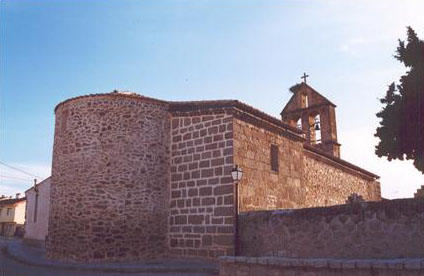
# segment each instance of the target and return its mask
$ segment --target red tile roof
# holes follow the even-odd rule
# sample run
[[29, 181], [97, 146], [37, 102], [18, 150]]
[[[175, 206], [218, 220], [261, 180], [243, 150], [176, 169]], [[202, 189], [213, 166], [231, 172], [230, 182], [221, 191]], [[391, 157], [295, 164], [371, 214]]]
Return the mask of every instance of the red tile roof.
[[26, 200], [26, 197], [21, 197], [23, 198], [17, 198], [19, 199], [14, 198], [10, 199], [0, 199], [0, 207], [8, 205], [12, 205]]

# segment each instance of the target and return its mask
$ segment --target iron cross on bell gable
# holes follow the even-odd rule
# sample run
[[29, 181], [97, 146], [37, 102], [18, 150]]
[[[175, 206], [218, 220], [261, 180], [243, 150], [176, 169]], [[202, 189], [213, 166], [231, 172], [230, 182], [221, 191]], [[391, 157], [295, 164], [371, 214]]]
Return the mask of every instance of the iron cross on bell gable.
[[303, 81], [306, 85], [306, 78], [310, 76], [309, 75], [308, 76], [305, 72], [302, 77], [300, 78], [304, 80]]

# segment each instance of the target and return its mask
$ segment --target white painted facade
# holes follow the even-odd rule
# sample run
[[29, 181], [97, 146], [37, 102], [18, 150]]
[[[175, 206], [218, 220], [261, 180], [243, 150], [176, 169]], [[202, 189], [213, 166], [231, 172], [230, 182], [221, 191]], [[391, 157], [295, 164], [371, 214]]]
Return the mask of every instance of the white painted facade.
[[[44, 241], [46, 237], [48, 229], [49, 212], [50, 204], [50, 177], [36, 185], [36, 191], [33, 187], [26, 191], [25, 193], [27, 201], [26, 208], [26, 216], [25, 233], [24, 238], [27, 239], [39, 240]], [[38, 199], [36, 198], [38, 193]]]
[[19, 232], [21, 232], [20, 229], [22, 229], [25, 222], [25, 215], [26, 203], [25, 198], [14, 198], [16, 199], [8, 198], [2, 198], [0, 201], [0, 236], [13, 236]]

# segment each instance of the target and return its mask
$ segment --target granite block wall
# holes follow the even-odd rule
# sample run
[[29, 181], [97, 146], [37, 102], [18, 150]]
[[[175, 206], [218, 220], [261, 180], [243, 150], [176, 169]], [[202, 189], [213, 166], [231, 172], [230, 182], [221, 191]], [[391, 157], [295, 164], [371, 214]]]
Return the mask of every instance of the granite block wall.
[[328, 207], [288, 210], [249, 212], [240, 215], [240, 251], [242, 256], [272, 256], [310, 258], [418, 258], [424, 256], [424, 199], [399, 199], [396, 200], [350, 204]]
[[329, 206], [345, 203], [348, 196], [354, 193], [361, 195], [366, 201], [377, 201], [381, 200], [380, 183], [371, 177], [342, 165], [314, 152], [304, 149], [303, 154], [303, 179], [306, 188], [306, 192], [305, 200], [302, 207]]
[[[380, 192], [380, 184], [372, 177], [335, 161], [329, 159], [322, 155], [310, 151], [304, 147], [304, 141], [284, 135], [284, 131], [280, 131], [276, 128], [267, 128], [260, 125], [235, 118], [234, 123], [234, 163], [241, 166], [244, 172], [243, 178], [239, 185], [240, 196], [240, 212], [259, 210], [284, 209], [294, 209], [318, 206], [328, 206], [346, 203], [347, 198], [353, 193], [359, 194], [366, 200], [377, 201], [381, 199]], [[278, 147], [278, 171], [273, 171], [271, 164], [271, 145]]]
[[172, 120], [172, 142], [170, 208], [169, 227], [170, 254], [175, 255], [210, 257], [233, 254], [234, 234], [233, 228], [234, 214], [234, 187], [230, 173], [233, 162], [233, 126], [232, 115], [222, 111], [215, 113], [208, 112], [202, 113], [174, 113]]
[[[301, 208], [306, 200], [306, 188], [305, 184], [302, 180], [303, 170], [303, 149], [302, 142], [294, 140], [256, 125], [236, 118], [234, 121], [234, 162], [242, 167], [244, 174], [239, 186], [239, 208], [240, 212], [255, 210], [263, 210], [289, 208]], [[275, 145], [278, 149], [278, 171], [273, 171], [271, 167], [271, 145]]]
[[61, 103], [55, 110], [56, 118], [51, 184], [51, 195], [50, 216], [47, 243], [47, 254], [49, 258], [69, 261], [90, 262], [134, 260], [158, 257], [168, 253], [168, 217], [170, 145], [170, 115], [164, 102], [118, 93], [100, 95], [79, 97]]

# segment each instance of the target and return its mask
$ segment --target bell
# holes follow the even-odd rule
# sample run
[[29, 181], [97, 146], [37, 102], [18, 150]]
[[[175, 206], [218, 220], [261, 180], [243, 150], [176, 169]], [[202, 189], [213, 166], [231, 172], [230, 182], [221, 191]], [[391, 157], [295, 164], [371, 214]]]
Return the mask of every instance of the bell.
[[315, 123], [314, 131], [315, 129], [316, 131], [320, 130], [320, 126], [319, 123]]

